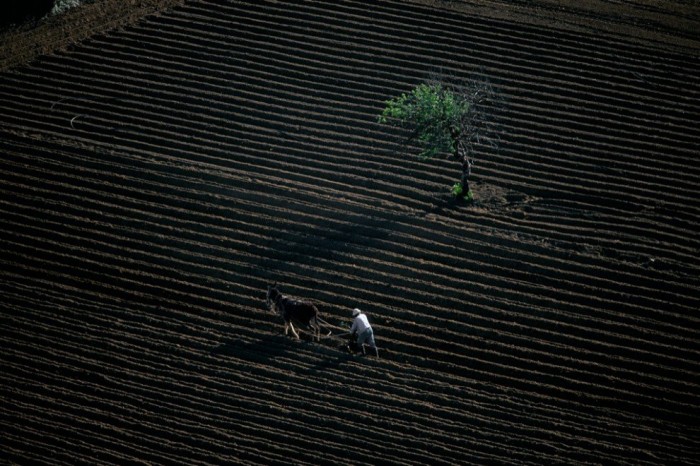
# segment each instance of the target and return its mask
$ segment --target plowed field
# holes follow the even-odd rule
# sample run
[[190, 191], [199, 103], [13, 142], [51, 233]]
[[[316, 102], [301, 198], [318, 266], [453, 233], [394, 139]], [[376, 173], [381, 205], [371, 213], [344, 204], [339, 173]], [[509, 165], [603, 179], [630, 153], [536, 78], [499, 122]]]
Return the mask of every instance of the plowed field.
[[[542, 19], [558, 16], [552, 1], [516, 2], [518, 16], [497, 2], [267, 1], [192, 0], [116, 28], [103, 28], [83, 41], [50, 53], [0, 72], [0, 333], [0, 456], [10, 464], [565, 464], [697, 464], [700, 447], [699, 216], [700, 76], [698, 12], [689, 2], [609, 3], [636, 15], [561, 7], [562, 24]], [[500, 149], [482, 148], [473, 171], [475, 204], [453, 202], [449, 190], [460, 170], [450, 159], [420, 160], [401, 144], [402, 134], [376, 122], [385, 100], [408, 90], [436, 69], [461, 77], [481, 68], [505, 96]], [[354, 306], [367, 311], [382, 351], [380, 359], [349, 355], [336, 337], [314, 342], [282, 335], [282, 322], [264, 306], [266, 286], [276, 281], [287, 295], [313, 300], [334, 327], [347, 327]]]

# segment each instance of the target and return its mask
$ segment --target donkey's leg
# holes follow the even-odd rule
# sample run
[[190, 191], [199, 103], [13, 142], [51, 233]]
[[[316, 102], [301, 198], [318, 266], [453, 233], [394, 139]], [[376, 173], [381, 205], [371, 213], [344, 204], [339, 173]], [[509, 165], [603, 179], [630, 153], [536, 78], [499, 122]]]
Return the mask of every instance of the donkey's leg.
[[308, 327], [311, 332], [310, 332], [312, 337], [312, 341], [320, 341], [320, 329], [317, 321], [312, 320], [308, 322]]
[[[316, 341], [320, 342], [321, 338], [321, 324], [319, 321], [318, 317], [316, 316], [310, 324], [311, 327], [315, 336]], [[330, 331], [329, 334], [330, 336]]]
[[289, 323], [289, 327], [290, 327], [293, 334], [297, 339], [300, 339], [300, 337], [299, 335], [293, 326], [293, 325], [290, 321]]

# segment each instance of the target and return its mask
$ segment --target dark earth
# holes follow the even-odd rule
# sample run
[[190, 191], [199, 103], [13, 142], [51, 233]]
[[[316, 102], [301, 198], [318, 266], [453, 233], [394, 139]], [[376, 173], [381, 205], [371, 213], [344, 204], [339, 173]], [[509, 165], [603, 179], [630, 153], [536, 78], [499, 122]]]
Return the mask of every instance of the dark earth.
[[[700, 464], [699, 199], [700, 87], [700, 8], [691, 1], [341, 1], [114, 0], [85, 5], [60, 16], [7, 27], [0, 37], [0, 336], [0, 461], [4, 464], [386, 464], [643, 465]], [[422, 161], [401, 143], [406, 135], [376, 122], [386, 100], [406, 91], [436, 71], [460, 78], [477, 72], [489, 77], [504, 98], [499, 149], [480, 147], [472, 173], [475, 203], [456, 202], [449, 193], [460, 169], [448, 157]], [[334, 335], [317, 342], [283, 335], [282, 321], [264, 306], [267, 286], [276, 282], [289, 295], [315, 302]], [[349, 325], [353, 307], [364, 309], [374, 327], [382, 358], [347, 354], [339, 334]]]

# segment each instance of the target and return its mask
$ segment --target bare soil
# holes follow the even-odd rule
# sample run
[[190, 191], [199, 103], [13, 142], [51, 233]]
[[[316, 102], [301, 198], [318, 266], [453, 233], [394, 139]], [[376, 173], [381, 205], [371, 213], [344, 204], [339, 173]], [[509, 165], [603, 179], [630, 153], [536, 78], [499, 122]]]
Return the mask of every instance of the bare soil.
[[[700, 63], [698, 59], [698, 10], [691, 2], [533, 1], [395, 1], [237, 1], [213, 0], [122, 2], [114, 0], [73, 10], [62, 18], [4, 33], [0, 79], [0, 336], [0, 451], [9, 464], [635, 464], [696, 464], [700, 445], [699, 225]], [[460, 171], [449, 159], [420, 160], [405, 152], [402, 134], [376, 123], [384, 101], [409, 89], [437, 68], [460, 77], [478, 70], [489, 75], [507, 100], [499, 151], [484, 146], [473, 169], [475, 204], [454, 201], [448, 192]], [[349, 324], [352, 307], [367, 311], [382, 350], [381, 359], [347, 354], [339, 337], [297, 341], [281, 334], [282, 323], [264, 307], [265, 288], [276, 281], [289, 296], [314, 300], [336, 334]]]

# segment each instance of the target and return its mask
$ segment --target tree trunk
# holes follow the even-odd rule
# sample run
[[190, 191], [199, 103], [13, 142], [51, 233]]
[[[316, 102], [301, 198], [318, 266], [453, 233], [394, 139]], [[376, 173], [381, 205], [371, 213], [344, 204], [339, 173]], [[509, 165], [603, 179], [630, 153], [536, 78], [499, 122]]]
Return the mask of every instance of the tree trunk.
[[466, 197], [470, 190], [469, 181], [469, 177], [471, 173], [471, 163], [466, 156], [462, 162], [462, 174], [460, 182], [462, 186], [462, 190], [461, 197]]
[[460, 179], [460, 183], [462, 187], [462, 191], [459, 196], [463, 198], [467, 196], [470, 192], [469, 179], [471, 172], [471, 166], [472, 164], [468, 156], [468, 152], [462, 144], [460, 144], [457, 132], [451, 131], [454, 143], [455, 150], [453, 157], [461, 163], [462, 167], [462, 174]]

